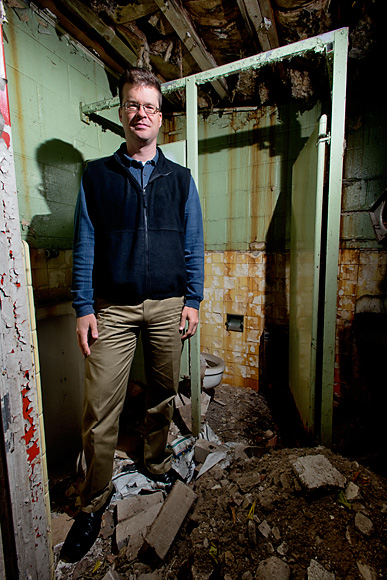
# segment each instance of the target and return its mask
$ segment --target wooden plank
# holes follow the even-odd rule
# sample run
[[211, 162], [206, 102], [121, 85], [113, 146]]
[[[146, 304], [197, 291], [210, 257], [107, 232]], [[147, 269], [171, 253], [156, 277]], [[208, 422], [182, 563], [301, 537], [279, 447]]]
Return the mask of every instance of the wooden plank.
[[263, 27], [262, 34], [266, 34], [271, 49], [276, 48], [280, 46], [278, 36], [275, 20], [275, 17], [270, 0], [257, 0], [259, 5], [263, 20]]
[[39, 6], [42, 10], [46, 8], [57, 18], [58, 24], [62, 31], [72, 35], [74, 39], [84, 46], [86, 49], [91, 50], [96, 53], [103, 62], [115, 72], [119, 74], [123, 72], [125, 67], [121, 65], [117, 59], [113, 58], [109, 55], [101, 44], [93, 40], [76, 26], [64, 13], [60, 6], [59, 2], [53, 2], [53, 0], [39, 0]]
[[[170, 23], [181, 40], [202, 71], [217, 67], [217, 64], [214, 58], [207, 50], [197, 33], [188, 15], [184, 10], [175, 0], [155, 0], [164, 15]], [[212, 84], [217, 93], [222, 99], [227, 97], [227, 85], [225, 79], [216, 79]]]
[[102, 20], [90, 9], [88, 7], [77, 0], [66, 0], [66, 5], [70, 11], [83, 21], [86, 27], [91, 28], [97, 32], [103, 39], [109, 43], [111, 47], [121, 55], [130, 65], [135, 66], [137, 63], [137, 56], [128, 45], [118, 38], [114, 29], [104, 24]]
[[253, 37], [257, 36], [259, 41], [260, 46], [263, 51], [267, 51], [279, 46], [278, 34], [276, 29], [274, 12], [271, 7], [270, 1], [266, 0], [237, 0], [240, 10], [246, 26]]

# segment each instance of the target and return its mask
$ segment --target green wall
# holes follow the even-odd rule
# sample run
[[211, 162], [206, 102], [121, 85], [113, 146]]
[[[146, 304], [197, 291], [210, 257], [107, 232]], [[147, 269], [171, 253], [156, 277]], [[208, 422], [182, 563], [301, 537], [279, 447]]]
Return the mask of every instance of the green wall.
[[[119, 146], [122, 138], [92, 123], [88, 125], [80, 120], [79, 103], [90, 103], [115, 95], [116, 79], [112, 78], [98, 60], [31, 9], [11, 9], [7, 6], [7, 21], [5, 25], [5, 49], [18, 194], [23, 236], [35, 248], [71, 249], [73, 212], [81, 173], [86, 160], [109, 154]], [[268, 250], [288, 249], [292, 165], [312, 131], [320, 112], [319, 105], [303, 113], [293, 104], [256, 110], [215, 112], [199, 118], [199, 189], [203, 206], [206, 246], [207, 250], [254, 250], [265, 244]], [[341, 229], [341, 246], [355, 248], [378, 248], [368, 213], [369, 208], [386, 187], [387, 119], [382, 98], [359, 105], [359, 96], [350, 89], [348, 93], [347, 127]], [[185, 116], [177, 115], [165, 123], [163, 142], [185, 138]], [[118, 114], [115, 108], [104, 116], [116, 121]]]
[[[312, 132], [320, 113], [320, 105], [307, 112], [301, 113], [293, 106], [279, 108], [267, 107], [258, 110], [238, 111], [228, 111], [199, 116], [199, 192], [201, 197], [204, 219], [206, 250], [247, 250], [262, 249], [262, 243], [269, 249], [287, 249], [290, 232], [290, 203], [292, 166], [307, 139]], [[185, 137], [185, 116], [175, 116], [165, 128], [164, 140], [168, 140], [170, 132], [177, 141]]]
[[[18, 196], [23, 237], [34, 247], [41, 248], [70, 249], [72, 245], [74, 208], [81, 175], [86, 160], [109, 154], [119, 146], [121, 138], [109, 131], [103, 132], [96, 124], [87, 125], [80, 120], [80, 102], [88, 103], [112, 96], [107, 72], [99, 62], [67, 36], [63, 35], [41, 16], [29, 8], [12, 10], [7, 8], [7, 22], [4, 26], [6, 67], [7, 73]], [[117, 109], [107, 114], [115, 120], [119, 119]]]
[[341, 231], [341, 242], [343, 247], [361, 249], [373, 249], [382, 247], [376, 240], [368, 211], [379, 198], [387, 186], [387, 117], [382, 92], [369, 90], [370, 98], [365, 102], [358, 102], [356, 108], [352, 107], [351, 92], [348, 96], [350, 106], [347, 118], [346, 152], [344, 159], [344, 174]]

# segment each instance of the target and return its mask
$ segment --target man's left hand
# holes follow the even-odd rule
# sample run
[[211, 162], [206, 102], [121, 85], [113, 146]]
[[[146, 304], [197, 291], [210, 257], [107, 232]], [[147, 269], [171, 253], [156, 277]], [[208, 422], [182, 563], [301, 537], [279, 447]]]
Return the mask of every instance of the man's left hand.
[[182, 340], [190, 338], [195, 334], [198, 326], [199, 320], [199, 310], [195, 308], [191, 307], [185, 306], [182, 311], [181, 319], [179, 328], [180, 332], [184, 332], [185, 328], [186, 322], [188, 322], [188, 326], [185, 332], [182, 336]]

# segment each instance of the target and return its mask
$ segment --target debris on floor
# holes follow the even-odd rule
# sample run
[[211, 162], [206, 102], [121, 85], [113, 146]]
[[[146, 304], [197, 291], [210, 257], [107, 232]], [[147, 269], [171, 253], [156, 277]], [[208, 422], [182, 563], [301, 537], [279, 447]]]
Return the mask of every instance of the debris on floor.
[[[90, 552], [77, 564], [68, 564], [58, 561], [58, 555], [66, 534], [70, 517], [61, 513], [53, 513], [53, 526], [56, 545], [54, 551], [57, 580], [95, 579], [100, 580], [331, 580], [374, 580], [387, 578], [387, 481], [356, 462], [342, 457], [323, 447], [281, 449], [281, 439], [263, 397], [254, 391], [221, 385], [209, 403], [200, 439], [196, 439], [173, 426], [172, 446], [174, 454], [174, 467], [185, 482], [177, 481], [168, 496], [163, 489], [150, 488], [142, 491], [133, 461], [120, 451], [115, 460], [115, 476], [116, 494], [104, 517], [100, 536]], [[69, 495], [63, 499], [76, 503], [75, 483], [67, 480]], [[72, 516], [76, 508], [72, 504], [68, 511]]]

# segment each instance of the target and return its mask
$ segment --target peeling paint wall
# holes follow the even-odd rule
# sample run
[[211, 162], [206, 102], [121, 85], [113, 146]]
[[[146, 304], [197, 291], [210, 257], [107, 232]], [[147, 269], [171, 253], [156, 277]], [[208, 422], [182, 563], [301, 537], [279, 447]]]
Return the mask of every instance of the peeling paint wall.
[[32, 339], [28, 303], [28, 297], [20, 229], [11, 126], [8, 111], [8, 95], [6, 90], [3, 45], [1, 36], [1, 87], [0, 102], [2, 115], [0, 147], [1, 184], [0, 243], [0, 322], [1, 358], [0, 393], [1, 413], [6, 459], [6, 469], [9, 486], [9, 500], [12, 507], [12, 517], [1, 521], [1, 527], [6, 526], [15, 539], [15, 557], [10, 556], [11, 546], [3, 546], [7, 552], [6, 567], [13, 561], [18, 570], [19, 577], [44, 580], [53, 576], [48, 530], [49, 526], [46, 499], [46, 478], [42, 458], [43, 437], [40, 430], [36, 362], [34, 357], [35, 345]]

